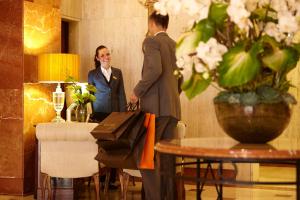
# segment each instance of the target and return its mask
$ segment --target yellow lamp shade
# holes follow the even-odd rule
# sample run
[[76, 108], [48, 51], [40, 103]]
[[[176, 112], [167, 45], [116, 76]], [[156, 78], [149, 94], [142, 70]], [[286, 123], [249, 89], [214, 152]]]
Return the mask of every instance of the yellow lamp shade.
[[64, 82], [71, 75], [74, 79], [78, 80], [79, 76], [79, 70], [80, 60], [79, 55], [75, 54], [42, 54], [38, 56], [38, 80], [41, 82]]

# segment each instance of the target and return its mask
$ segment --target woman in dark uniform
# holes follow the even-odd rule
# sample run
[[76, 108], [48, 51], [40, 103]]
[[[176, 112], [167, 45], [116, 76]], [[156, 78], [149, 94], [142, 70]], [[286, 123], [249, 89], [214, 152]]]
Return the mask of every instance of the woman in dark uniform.
[[[101, 44], [96, 50], [94, 59], [95, 63], [95, 69], [91, 70], [88, 75], [88, 82], [97, 88], [96, 94], [95, 92], [96, 101], [94, 101], [92, 105], [93, 109], [93, 115], [94, 119], [101, 121], [112, 112], [121, 112], [126, 110], [126, 98], [124, 86], [123, 78], [121, 70], [117, 68], [111, 67], [111, 55], [109, 49]], [[112, 169], [111, 172], [110, 184], [109, 188], [113, 189], [117, 188], [113, 184], [116, 178], [116, 169]]]
[[117, 68], [111, 67], [111, 57], [109, 49], [101, 44], [96, 50], [94, 59], [95, 63], [95, 69], [90, 71], [88, 75], [88, 82], [93, 85], [97, 88], [97, 92], [95, 93], [96, 99], [93, 103], [93, 112], [108, 114], [112, 112], [118, 112], [126, 110], [126, 98], [124, 86], [123, 78], [121, 70]]

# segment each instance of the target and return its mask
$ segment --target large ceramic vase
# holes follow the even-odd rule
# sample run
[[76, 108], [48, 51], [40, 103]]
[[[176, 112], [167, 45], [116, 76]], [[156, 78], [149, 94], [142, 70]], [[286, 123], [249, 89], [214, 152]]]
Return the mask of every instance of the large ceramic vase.
[[289, 106], [283, 102], [278, 103], [266, 104], [258, 104], [254, 106], [246, 106], [239, 104], [232, 104], [224, 102], [216, 102], [214, 103], [216, 115], [219, 123], [222, 128], [229, 136], [238, 141], [242, 143], [265, 143], [274, 139], [282, 133], [289, 123], [291, 115], [291, 110]]

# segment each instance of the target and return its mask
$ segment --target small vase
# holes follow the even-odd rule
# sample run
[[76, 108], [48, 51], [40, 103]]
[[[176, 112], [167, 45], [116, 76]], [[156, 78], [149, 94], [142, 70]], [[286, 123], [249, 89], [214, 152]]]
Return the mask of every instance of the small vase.
[[76, 109], [75, 116], [76, 114], [76, 120], [79, 122], [86, 122], [88, 114], [87, 113], [87, 106], [83, 104], [79, 104]]

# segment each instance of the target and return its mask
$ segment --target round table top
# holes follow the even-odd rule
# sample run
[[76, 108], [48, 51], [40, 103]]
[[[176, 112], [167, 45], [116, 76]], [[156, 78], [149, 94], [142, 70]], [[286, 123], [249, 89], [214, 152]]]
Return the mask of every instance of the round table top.
[[293, 139], [277, 139], [271, 142], [264, 144], [243, 144], [236, 141], [230, 138], [204, 137], [202, 138], [187, 138], [181, 139], [165, 140], [161, 141], [156, 144], [155, 148], [158, 152], [163, 153], [171, 154], [179, 156], [187, 156], [207, 159], [211, 158], [230, 159], [259, 159], [266, 160], [270, 159], [274, 160], [278, 159], [291, 160], [296, 160], [300, 159], [300, 139], [295, 138]]

